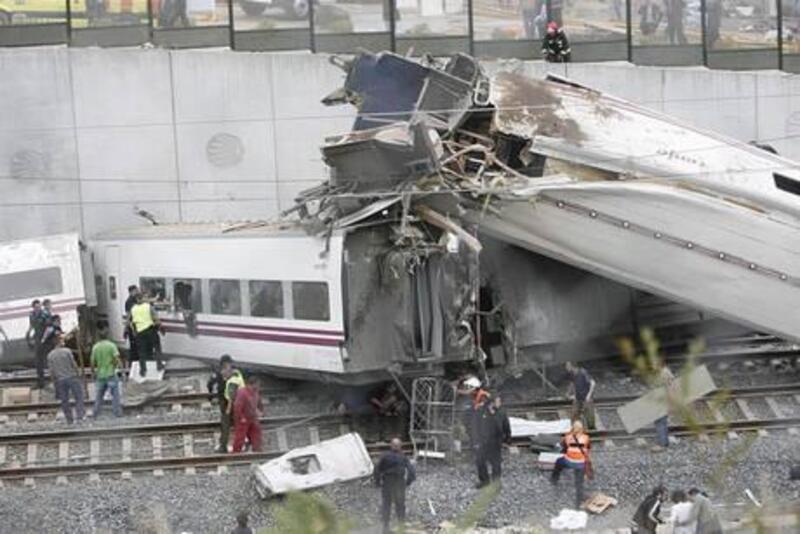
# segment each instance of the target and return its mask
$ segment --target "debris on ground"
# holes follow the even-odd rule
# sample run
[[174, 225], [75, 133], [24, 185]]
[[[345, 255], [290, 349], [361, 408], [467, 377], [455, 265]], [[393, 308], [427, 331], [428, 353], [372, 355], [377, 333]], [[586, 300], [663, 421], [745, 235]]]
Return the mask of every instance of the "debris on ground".
[[583, 506], [587, 511], [593, 514], [601, 514], [611, 507], [618, 505], [618, 500], [603, 493], [596, 493], [586, 500]]
[[585, 528], [588, 521], [588, 514], [583, 511], [568, 509], [562, 509], [558, 515], [550, 519], [550, 528], [554, 530], [576, 530]]

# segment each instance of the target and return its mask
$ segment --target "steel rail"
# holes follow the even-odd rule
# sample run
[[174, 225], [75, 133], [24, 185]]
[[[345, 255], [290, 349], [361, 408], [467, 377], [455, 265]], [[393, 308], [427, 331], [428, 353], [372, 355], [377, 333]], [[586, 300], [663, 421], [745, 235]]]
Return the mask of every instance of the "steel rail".
[[[98, 473], [96, 474], [142, 471], [149, 471], [159, 469], [175, 469], [191, 467], [196, 468], [215, 468], [219, 466], [246, 465], [269, 460], [281, 456], [284, 452], [271, 451], [255, 453], [239, 453], [199, 455], [184, 457], [175, 457], [140, 459], [86, 463], [53, 464], [9, 467], [0, 469], [0, 479], [16, 479], [34, 477], [47, 477]], [[373, 457], [389, 449], [387, 443], [368, 443], [366, 448]], [[404, 450], [409, 451], [412, 446], [408, 443], [404, 443]]]
[[[126, 437], [212, 432], [217, 430], [220, 421], [214, 420], [187, 422], [172, 422], [142, 425], [111, 427], [74, 427], [38, 432], [21, 432], [0, 434], [0, 445], [15, 445], [33, 443], [41, 443]], [[308, 414], [264, 417], [260, 420], [268, 431], [275, 427], [284, 427], [307, 421], [314, 421], [320, 424], [339, 424], [347, 422], [356, 416], [331, 413]], [[800, 382], [778, 386], [760, 386], [732, 389], [728, 391], [732, 398], [755, 398], [797, 394], [800, 390]], [[523, 414], [527, 411], [551, 411], [559, 409], [568, 409], [571, 405], [571, 401], [564, 399], [550, 399], [530, 402], [505, 403], [506, 409], [513, 414]], [[636, 399], [641, 395], [622, 395], [595, 399], [595, 408], [616, 407]]]

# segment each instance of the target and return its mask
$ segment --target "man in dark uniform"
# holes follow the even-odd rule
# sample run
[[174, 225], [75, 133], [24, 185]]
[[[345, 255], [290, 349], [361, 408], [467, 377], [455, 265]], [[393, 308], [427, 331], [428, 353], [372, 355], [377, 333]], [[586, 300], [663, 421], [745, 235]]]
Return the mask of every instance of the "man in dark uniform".
[[220, 412], [220, 438], [219, 445], [216, 452], [226, 454], [229, 440], [231, 425], [231, 414], [229, 408], [229, 403], [226, 397], [226, 381], [231, 377], [233, 363], [232, 356], [225, 354], [220, 357], [220, 363], [219, 367], [208, 381], [207, 386], [210, 400], [216, 395]]
[[553, 21], [547, 25], [547, 31], [542, 42], [542, 53], [546, 62], [565, 63], [571, 61], [571, 49], [565, 33], [563, 29], [559, 27], [557, 23]]
[[[479, 481], [476, 487], [481, 488], [492, 482], [499, 482], [502, 472], [502, 449], [504, 443], [510, 443], [511, 437], [510, 422], [502, 407], [502, 402], [499, 395], [495, 395], [491, 399], [484, 402], [476, 417], [476, 429], [474, 434], [477, 438], [476, 449], [476, 464]], [[486, 467], [491, 465], [491, 475]]]
[[47, 353], [42, 349], [42, 338], [45, 328], [47, 319], [43, 311], [40, 300], [36, 299], [31, 303], [31, 311], [29, 315], [29, 327], [26, 336], [29, 346], [34, 349], [37, 375], [37, 389], [43, 389], [45, 385], [44, 369], [45, 371]]
[[130, 313], [131, 309], [136, 303], [137, 295], [139, 295], [139, 288], [135, 285], [130, 285], [128, 288], [128, 296], [125, 302], [125, 317], [126, 323], [124, 336], [128, 339], [129, 346], [128, 355], [128, 363], [122, 362], [125, 367], [131, 362], [138, 359], [138, 347], [136, 343], [136, 336], [130, 323]]
[[415, 469], [403, 452], [401, 440], [395, 437], [390, 441], [390, 450], [381, 457], [374, 471], [374, 479], [376, 484], [382, 488], [382, 501], [381, 516], [384, 534], [389, 534], [392, 503], [394, 505], [398, 521], [402, 524], [405, 520], [405, 499], [406, 487], [412, 484], [416, 477]]

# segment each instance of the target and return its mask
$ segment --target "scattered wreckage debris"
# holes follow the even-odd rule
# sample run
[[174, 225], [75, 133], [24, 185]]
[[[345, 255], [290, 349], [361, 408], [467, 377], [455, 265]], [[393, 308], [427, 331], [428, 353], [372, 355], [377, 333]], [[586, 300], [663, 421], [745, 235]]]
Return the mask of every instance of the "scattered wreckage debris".
[[562, 509], [558, 515], [550, 519], [550, 529], [555, 530], [578, 530], [586, 528], [588, 520], [588, 516], [587, 512], [583, 511], [568, 509]]
[[583, 507], [584, 509], [593, 514], [598, 515], [603, 513], [610, 508], [618, 505], [618, 500], [605, 494], [599, 492], [594, 494], [584, 502]]
[[677, 377], [669, 391], [663, 386], [651, 390], [644, 395], [633, 401], [618, 408], [617, 411], [627, 432], [633, 433], [669, 413], [671, 405], [677, 404], [686, 406], [717, 389], [712, 377], [704, 364], [681, 374]]
[[356, 433], [350, 433], [309, 446], [294, 449], [281, 456], [253, 468], [257, 491], [262, 498], [283, 494], [294, 491], [302, 491], [317, 488], [335, 483], [348, 481], [369, 476], [373, 470], [373, 464], [362, 438]]

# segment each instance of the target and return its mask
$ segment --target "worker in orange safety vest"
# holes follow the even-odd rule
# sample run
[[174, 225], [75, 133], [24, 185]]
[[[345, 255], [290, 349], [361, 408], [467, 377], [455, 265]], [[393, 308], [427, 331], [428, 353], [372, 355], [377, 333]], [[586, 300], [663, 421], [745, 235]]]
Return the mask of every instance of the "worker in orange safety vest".
[[584, 476], [592, 476], [591, 458], [589, 454], [591, 446], [589, 435], [585, 431], [581, 421], [577, 420], [572, 423], [572, 429], [564, 435], [561, 441], [562, 456], [556, 462], [551, 477], [551, 484], [556, 485], [564, 468], [574, 471], [575, 489], [575, 508], [579, 510], [584, 500]]

